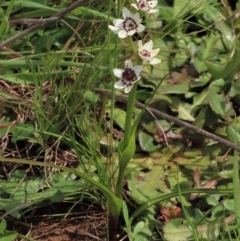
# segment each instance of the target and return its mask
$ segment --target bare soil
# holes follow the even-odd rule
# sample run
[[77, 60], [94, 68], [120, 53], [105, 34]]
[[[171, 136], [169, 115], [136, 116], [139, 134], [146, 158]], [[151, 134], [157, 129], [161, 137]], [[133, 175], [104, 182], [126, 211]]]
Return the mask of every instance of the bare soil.
[[[24, 235], [32, 238], [39, 241], [90, 241], [99, 240], [103, 241], [106, 240], [107, 227], [106, 220], [106, 212], [101, 209], [100, 207], [96, 207], [85, 204], [78, 204], [73, 209], [73, 204], [67, 203], [61, 203], [47, 206], [36, 210], [34, 214], [30, 215], [25, 215], [25, 218], [21, 220], [15, 220], [10, 222], [8, 229], [15, 230], [20, 233]], [[15, 241], [25, 240], [20, 238]]]

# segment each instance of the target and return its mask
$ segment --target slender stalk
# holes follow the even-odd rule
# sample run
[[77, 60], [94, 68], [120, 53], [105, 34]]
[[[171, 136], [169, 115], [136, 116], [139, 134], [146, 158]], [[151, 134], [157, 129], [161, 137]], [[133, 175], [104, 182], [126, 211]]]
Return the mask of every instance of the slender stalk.
[[[109, 214], [108, 225], [108, 229], [107, 240], [115, 240], [116, 238], [118, 223], [118, 221], [120, 213], [120, 209], [116, 212], [117, 211], [113, 210], [114, 206], [108, 201], [108, 210]], [[112, 73], [112, 78], [111, 99], [111, 108], [110, 129], [110, 145], [108, 149], [109, 158], [111, 155], [112, 150], [113, 126], [113, 117], [115, 102], [115, 91], [114, 87], [115, 77]], [[118, 51], [119, 39], [116, 35], [115, 37], [114, 48], [114, 57], [112, 63], [110, 60], [110, 69], [113, 69], [113, 66], [116, 66], [117, 64]], [[120, 15], [121, 5], [121, 1], [119, 0], [117, 4], [116, 11], [116, 16], [119, 17]], [[111, 46], [110, 37], [110, 33], [108, 30], [108, 44], [109, 48]], [[112, 3], [110, 3], [109, 6], [109, 12], [111, 12]], [[109, 16], [108, 23], [110, 19], [110, 14]], [[110, 53], [111, 49], [109, 49]]]
[[120, 199], [121, 199], [123, 186], [124, 185], [124, 181], [125, 171], [127, 166], [127, 162], [125, 165], [125, 163], [121, 163], [123, 164], [119, 165], [118, 174], [118, 178], [116, 188], [116, 192], [115, 196]]
[[[132, 133], [133, 128], [134, 128], [132, 124], [132, 120], [134, 108], [136, 95], [137, 89], [137, 84], [136, 82], [133, 86], [131, 91], [129, 95], [129, 100], [127, 106], [127, 111], [125, 121], [124, 135], [123, 146], [123, 150], [126, 150], [130, 144], [132, 135], [134, 135], [133, 131]], [[130, 156], [127, 160], [124, 156], [122, 159], [120, 155], [119, 157], [119, 161], [118, 178], [116, 188], [116, 197], [121, 198], [122, 190], [123, 189], [125, 172], [127, 165], [131, 159], [131, 157]]]
[[239, 205], [240, 195], [240, 191], [239, 174], [239, 159], [237, 151], [234, 151], [234, 155], [233, 172], [233, 185], [234, 203], [234, 209], [236, 216], [236, 220], [238, 228], [240, 228], [240, 209]]
[[129, 95], [127, 107], [127, 111], [126, 115], [124, 131], [124, 148], [125, 150], [128, 146], [130, 141], [132, 128], [132, 120], [134, 108], [135, 101], [136, 97], [137, 88], [137, 84], [136, 82], [133, 86], [131, 91]]
[[[131, 136], [132, 126], [132, 120], [134, 108], [135, 101], [136, 97], [137, 87], [137, 83], [135, 83], [132, 88], [131, 92], [130, 92], [128, 100], [126, 117], [125, 121], [124, 136], [124, 149], [126, 149], [129, 144]], [[131, 35], [128, 39], [129, 45], [131, 46], [134, 53], [137, 59], [138, 59], [137, 51], [132, 39]]]

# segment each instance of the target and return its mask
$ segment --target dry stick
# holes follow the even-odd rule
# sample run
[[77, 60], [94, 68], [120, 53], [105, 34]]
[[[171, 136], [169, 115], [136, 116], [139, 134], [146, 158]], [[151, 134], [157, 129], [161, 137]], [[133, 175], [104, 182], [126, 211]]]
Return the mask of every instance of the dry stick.
[[[219, 143], [223, 144], [226, 146], [236, 150], [240, 152], [240, 146], [239, 146], [220, 137], [214, 134], [208, 132], [202, 129], [196, 127], [190, 124], [176, 118], [158, 110], [151, 108], [148, 107], [147, 110], [151, 111], [153, 113], [157, 116], [159, 116], [164, 119], [170, 122], [172, 122], [181, 126], [185, 127], [209, 138], [218, 142]], [[98, 89], [94, 88], [93, 91], [101, 95], [108, 96], [110, 97], [111, 95], [110, 91], [106, 90]], [[120, 95], [116, 95], [115, 99], [120, 102], [126, 104], [128, 103], [128, 98], [125, 97]], [[139, 102], [135, 102], [135, 107], [140, 108], [145, 108], [145, 105]]]
[[20, 33], [0, 43], [0, 49], [13, 42], [36, 30], [51, 22], [58, 20], [68, 13], [72, 11], [74, 9], [80, 6], [82, 6], [89, 2], [89, 0], [81, 0], [74, 3], [68, 7], [56, 14], [49, 18], [45, 19], [46, 20], [33, 26], [28, 28]]
[[42, 19], [21, 19], [13, 20], [9, 21], [9, 24], [12, 25], [22, 24], [31, 25], [31, 26], [33, 25], [40, 24], [38, 25], [43, 24], [41, 25], [46, 24], [59, 19], [58, 17], [50, 17], [52, 18]]

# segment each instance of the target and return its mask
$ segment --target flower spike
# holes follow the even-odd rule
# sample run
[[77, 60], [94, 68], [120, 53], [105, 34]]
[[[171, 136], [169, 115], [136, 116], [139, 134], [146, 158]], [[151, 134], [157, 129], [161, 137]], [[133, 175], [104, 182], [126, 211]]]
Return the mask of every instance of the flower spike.
[[140, 58], [144, 61], [146, 61], [150, 64], [153, 65], [157, 64], [161, 62], [161, 60], [154, 58], [158, 53], [160, 50], [159, 48], [155, 49], [151, 49], [153, 48], [153, 41], [151, 40], [143, 45], [142, 42], [142, 40], [139, 40], [138, 43], [138, 50]]
[[109, 26], [110, 29], [116, 34], [118, 34], [119, 38], [126, 38], [127, 36], [131, 36], [135, 33], [138, 32], [142, 32], [145, 28], [145, 26], [141, 24], [140, 24], [142, 20], [139, 15], [138, 13], [132, 14], [128, 9], [124, 7], [122, 11], [122, 14], [124, 19], [115, 19], [113, 22], [114, 26], [110, 25]]
[[154, 13], [159, 11], [158, 10], [153, 8], [157, 7], [156, 6], [158, 2], [159, 1], [151, 1], [141, 0], [137, 0], [137, 3], [135, 4], [131, 4], [135, 9], [143, 11], [150, 13]]
[[125, 68], [124, 70], [120, 69], [113, 69], [113, 71], [114, 75], [120, 79], [119, 81], [115, 83], [114, 87], [117, 89], [124, 89], [125, 94], [130, 92], [132, 88], [134, 83], [140, 80], [141, 77], [139, 75], [142, 70], [143, 66], [139, 65], [137, 65], [133, 66], [132, 62], [130, 59], [125, 61]]

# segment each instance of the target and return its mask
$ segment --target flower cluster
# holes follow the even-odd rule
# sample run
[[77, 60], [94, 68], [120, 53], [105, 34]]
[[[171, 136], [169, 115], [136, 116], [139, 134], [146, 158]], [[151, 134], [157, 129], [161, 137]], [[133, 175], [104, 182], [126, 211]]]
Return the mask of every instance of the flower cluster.
[[[122, 39], [137, 33], [144, 31], [145, 26], [141, 24], [142, 19], [140, 19], [140, 15], [138, 13], [132, 14], [125, 6], [122, 11], [123, 19], [115, 19], [113, 22], [114, 26], [110, 25], [109, 26], [113, 33], [118, 34], [118, 37]], [[131, 60], [125, 60], [125, 70], [119, 69], [113, 69], [113, 74], [121, 80], [115, 83], [114, 87], [117, 89], [124, 89], [125, 93], [130, 92], [134, 83], [140, 80], [140, 73], [144, 67], [141, 65], [135, 65], [134, 67]], [[139, 56], [144, 62], [153, 65], [158, 64], [162, 61], [155, 57], [161, 49], [153, 49], [153, 41], [151, 40], [143, 44], [141, 39], [138, 42], [138, 52]], [[154, 13], [158, 11], [157, 9], [153, 9], [157, 6], [157, 1], [136, 0], [136, 4], [131, 4], [135, 9], [147, 12], [148, 13]]]

